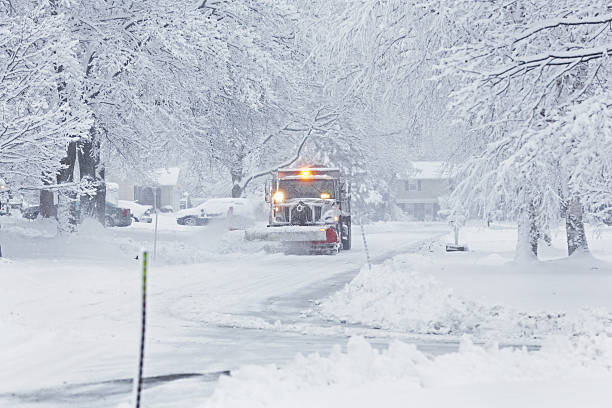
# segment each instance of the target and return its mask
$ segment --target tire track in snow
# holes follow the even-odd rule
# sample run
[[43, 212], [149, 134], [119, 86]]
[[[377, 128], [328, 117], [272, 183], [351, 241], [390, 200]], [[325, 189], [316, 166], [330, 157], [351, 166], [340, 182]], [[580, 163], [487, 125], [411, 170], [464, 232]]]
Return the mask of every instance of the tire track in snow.
[[[17, 403], [60, 403], [81, 404], [88, 403], [87, 406], [97, 405], [96, 403], [104, 402], [105, 399], [129, 394], [132, 390], [133, 378], [121, 378], [91, 382], [67, 384], [61, 386], [44, 388], [36, 390], [0, 394], [0, 401], [5, 400]], [[204, 382], [214, 382], [224, 375], [230, 375], [230, 371], [220, 371], [208, 373], [177, 373], [146, 377], [143, 378], [143, 389], [149, 389], [166, 383], [188, 379], [197, 379]]]
[[[311, 317], [303, 314], [309, 312], [315, 301], [322, 299], [339, 290], [356, 276], [364, 265], [353, 268], [332, 277], [280, 297], [273, 297], [266, 299], [262, 312], [242, 313], [206, 313], [202, 319], [188, 319], [209, 326], [223, 328], [265, 330], [306, 334], [314, 334], [323, 336], [348, 337], [356, 335], [362, 335], [366, 337], [399, 338], [409, 339], [415, 341], [437, 341], [458, 343], [460, 337], [448, 337], [441, 339], [440, 335], [418, 335], [407, 333], [397, 332], [359, 325], [347, 325], [343, 323]], [[411, 242], [407, 245], [374, 256], [371, 260], [373, 264], [380, 264], [398, 255], [417, 252], [430, 247], [449, 232], [443, 232], [427, 238]], [[291, 319], [292, 316], [298, 316], [298, 319]]]

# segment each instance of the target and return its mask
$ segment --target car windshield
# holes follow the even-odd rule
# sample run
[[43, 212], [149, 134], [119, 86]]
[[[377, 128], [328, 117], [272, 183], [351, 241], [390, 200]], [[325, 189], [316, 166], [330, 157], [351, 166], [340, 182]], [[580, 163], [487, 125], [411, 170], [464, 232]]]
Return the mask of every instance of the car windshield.
[[279, 185], [279, 189], [285, 193], [285, 199], [300, 198], [322, 198], [321, 194], [329, 194], [329, 198], [334, 198], [334, 180], [325, 180], [300, 179], [296, 180], [280, 180]]

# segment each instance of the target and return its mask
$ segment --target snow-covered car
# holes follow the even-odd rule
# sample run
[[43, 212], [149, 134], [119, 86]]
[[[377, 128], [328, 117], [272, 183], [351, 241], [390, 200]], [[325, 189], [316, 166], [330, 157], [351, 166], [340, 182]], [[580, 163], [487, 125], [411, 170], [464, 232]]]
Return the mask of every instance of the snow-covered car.
[[174, 211], [173, 207], [169, 205], [166, 205], [159, 208], [159, 211], [163, 213], [170, 213], [174, 212]]
[[153, 220], [152, 215], [152, 209], [147, 209], [142, 215], [135, 219], [136, 222], [151, 223], [152, 223]]
[[[31, 220], [33, 220], [37, 218], [40, 212], [40, 206], [31, 206], [24, 209], [23, 209], [22, 213], [22, 217]], [[54, 206], [54, 211], [56, 214], [56, 206]]]
[[239, 229], [252, 223], [255, 217], [252, 203], [248, 200], [243, 198], [215, 198], [210, 199], [195, 207], [178, 211], [176, 220], [178, 224], [191, 226], [200, 225], [205, 225], [214, 220], [228, 219], [230, 229]]
[[134, 201], [122, 200], [118, 200], [118, 207], [130, 209], [133, 220], [137, 222], [152, 223], [152, 207], [149, 205], [143, 205], [138, 203]]
[[118, 226], [129, 226], [132, 222], [132, 218], [130, 209], [117, 206], [109, 202], [106, 202], [105, 211], [105, 225], [109, 227]]
[[[132, 222], [132, 218], [130, 209], [115, 205], [107, 201], [105, 207], [105, 225], [110, 227], [115, 226], [129, 226]], [[40, 215], [40, 206], [32, 206], [23, 210], [22, 217], [27, 219], [34, 220]], [[51, 211], [51, 215], [57, 218], [57, 204], [53, 204]]]

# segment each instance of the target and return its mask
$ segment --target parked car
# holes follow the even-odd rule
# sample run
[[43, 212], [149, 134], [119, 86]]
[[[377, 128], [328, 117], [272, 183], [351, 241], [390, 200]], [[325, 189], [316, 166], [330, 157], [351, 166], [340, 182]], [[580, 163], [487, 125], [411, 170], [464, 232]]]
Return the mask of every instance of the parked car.
[[132, 217], [130, 209], [126, 208], [122, 208], [115, 205], [109, 202], [106, 202], [105, 213], [105, 225], [110, 227], [115, 226], [127, 226], [131, 225], [132, 221]]
[[[126, 208], [120, 208], [111, 203], [106, 202], [105, 211], [105, 226], [127, 226], [131, 225], [132, 219], [130, 210]], [[32, 206], [23, 210], [22, 217], [28, 219], [33, 220], [37, 218], [40, 212], [40, 206]], [[57, 204], [53, 205], [52, 215], [57, 216]]]
[[147, 209], [142, 215], [135, 219], [136, 222], [152, 223], [152, 209]]
[[143, 205], [133, 201], [122, 200], [118, 200], [118, 206], [122, 208], [126, 208], [131, 211], [131, 215], [134, 221], [137, 222], [152, 223], [152, 207], [149, 205]]
[[169, 205], [166, 205], [159, 208], [159, 211], [163, 213], [170, 213], [174, 212], [174, 211], [173, 207]]
[[[40, 212], [40, 207], [38, 206], [32, 206], [25, 208], [22, 212], [22, 217], [28, 219], [33, 220], [37, 218]], [[57, 209], [56, 205], [55, 207], [54, 205], [54, 215], [56, 215]]]
[[[24, 202], [23, 198], [19, 197], [13, 197], [15, 198], [10, 198], [8, 202], [8, 206], [12, 213], [13, 212], [17, 212], [17, 213], [22, 211], [24, 207]], [[12, 210], [16, 210], [17, 211], [12, 211]]]
[[[252, 205], [247, 199], [241, 198], [216, 198], [210, 199], [195, 207], [179, 211], [176, 219], [178, 224], [192, 226], [201, 225], [205, 225], [212, 221], [226, 219], [229, 211], [235, 218], [254, 219]], [[246, 223], [240, 222], [241, 225]]]
[[198, 206], [184, 210], [180, 210], [177, 214], [177, 224], [181, 225], [194, 226], [200, 226], [208, 224], [209, 220], [203, 206], [207, 203], [203, 203]]

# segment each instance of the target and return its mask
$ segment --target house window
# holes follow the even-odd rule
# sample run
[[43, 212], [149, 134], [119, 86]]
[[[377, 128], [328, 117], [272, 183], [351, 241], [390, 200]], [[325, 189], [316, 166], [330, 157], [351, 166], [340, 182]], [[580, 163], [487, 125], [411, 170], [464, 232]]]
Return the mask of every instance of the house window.
[[421, 191], [421, 181], [419, 180], [406, 180], [405, 183], [405, 191]]

